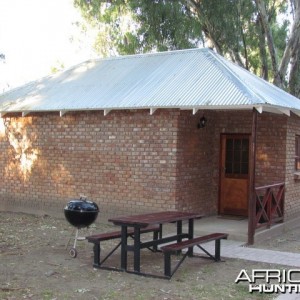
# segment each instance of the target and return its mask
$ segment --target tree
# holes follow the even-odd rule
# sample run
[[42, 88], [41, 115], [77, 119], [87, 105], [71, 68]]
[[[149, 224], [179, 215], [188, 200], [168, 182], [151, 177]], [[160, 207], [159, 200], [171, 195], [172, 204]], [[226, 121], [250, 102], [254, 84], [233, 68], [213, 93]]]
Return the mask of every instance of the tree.
[[[74, 0], [75, 4], [89, 21], [99, 27], [99, 37], [97, 43], [97, 50], [104, 55], [137, 53], [153, 51], [161, 51], [204, 46], [212, 48], [220, 54], [230, 59], [250, 71], [282, 88], [286, 89], [298, 97], [300, 90], [300, 68], [299, 63], [300, 49], [300, 7], [299, 0], [272, 0], [180, 0], [176, 1], [162, 0], [145, 1], [141, 0], [109, 0], [105, 1], [85, 0]], [[292, 10], [293, 20], [289, 18], [289, 10]], [[277, 22], [280, 15], [283, 22]], [[289, 32], [290, 22], [293, 22]]]
[[293, 8], [293, 13], [294, 19], [292, 28], [291, 33], [286, 46], [279, 68], [278, 72], [275, 77], [275, 84], [280, 85], [287, 71], [289, 64], [291, 65], [289, 76], [289, 89], [292, 94], [300, 98], [300, 67], [299, 63], [300, 55], [300, 51], [299, 47], [300, 41], [300, 5], [299, 0], [291, 0], [291, 5]]
[[285, 78], [289, 64], [291, 64], [291, 68], [289, 76], [289, 83], [290, 91], [295, 95], [299, 96], [299, 92], [297, 92], [297, 88], [295, 86], [299, 80], [299, 66], [298, 62], [299, 56], [299, 49], [300, 27], [300, 5], [298, 0], [292, 0], [291, 4], [294, 10], [294, 20], [290, 35], [287, 41], [285, 49], [279, 66], [277, 59], [278, 57], [276, 51], [275, 42], [273, 38], [272, 33], [271, 27], [268, 21], [268, 14], [266, 8], [266, 3], [262, 0], [256, 0], [256, 2], [261, 19], [262, 24], [266, 33], [268, 44], [269, 52], [271, 57], [272, 63], [272, 68], [274, 76], [274, 84], [282, 88], [284, 87]]

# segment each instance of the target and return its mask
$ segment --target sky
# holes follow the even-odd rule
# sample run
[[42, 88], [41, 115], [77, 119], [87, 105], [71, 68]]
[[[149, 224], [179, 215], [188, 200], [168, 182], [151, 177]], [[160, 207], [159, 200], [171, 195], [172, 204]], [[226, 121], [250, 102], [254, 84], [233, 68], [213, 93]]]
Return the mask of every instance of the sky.
[[92, 35], [86, 37], [74, 23], [82, 20], [79, 11], [73, 7], [73, 0], [0, 0], [0, 53], [5, 54], [5, 63], [0, 63], [0, 93], [7, 88], [8, 83], [11, 88], [47, 75], [51, 73], [51, 67], [56, 67], [62, 64], [66, 67], [79, 63], [95, 56], [91, 48], [93, 39]]
[[[79, 11], [73, 7], [73, 0], [0, 0], [0, 53], [5, 54], [5, 63], [0, 61], [0, 93], [14, 87], [50, 74], [51, 72], [51, 67], [58, 67], [61, 63], [66, 68], [97, 56], [92, 49], [92, 45], [95, 38], [95, 33], [91, 29], [88, 36], [82, 33], [78, 27], [73, 24], [77, 21], [83, 22]], [[73, 37], [72, 42], [69, 40]]]

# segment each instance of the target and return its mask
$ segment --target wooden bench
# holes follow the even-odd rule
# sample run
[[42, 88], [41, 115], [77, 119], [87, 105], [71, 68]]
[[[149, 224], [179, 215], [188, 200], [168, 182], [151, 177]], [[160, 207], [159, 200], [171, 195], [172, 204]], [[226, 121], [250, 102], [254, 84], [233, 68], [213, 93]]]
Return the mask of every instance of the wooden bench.
[[[121, 237], [121, 231], [113, 231], [115, 232], [110, 232], [104, 233], [88, 236], [86, 238], [89, 242], [94, 244], [93, 248], [94, 256], [94, 261], [93, 266], [96, 268], [100, 268], [103, 263], [120, 247], [121, 243], [121, 241], [117, 244], [105, 258], [103, 258], [102, 262], [100, 259], [100, 254], [101, 250], [100, 246], [100, 242], [115, 239], [120, 239]], [[157, 240], [161, 231], [161, 230], [160, 226], [156, 225], [154, 226], [150, 226], [143, 228], [139, 229], [141, 234], [153, 232], [153, 240]], [[133, 237], [134, 235], [134, 229], [131, 229], [127, 231], [127, 237]], [[157, 250], [156, 246], [152, 251], [156, 251]]]
[[[227, 239], [228, 234], [222, 233], [214, 233], [207, 235], [175, 243], [164, 246], [160, 248], [164, 255], [164, 275], [170, 279], [176, 271], [187, 256], [194, 256], [192, 251], [194, 246], [198, 247], [204, 252], [212, 259], [219, 262], [221, 258], [220, 254], [221, 248], [221, 239]], [[171, 254], [177, 253], [182, 250], [188, 248], [188, 250], [183, 256], [176, 266], [172, 272], [171, 263]], [[206, 243], [211, 241], [215, 241], [215, 255], [210, 254], [207, 250], [204, 249], [200, 244]]]

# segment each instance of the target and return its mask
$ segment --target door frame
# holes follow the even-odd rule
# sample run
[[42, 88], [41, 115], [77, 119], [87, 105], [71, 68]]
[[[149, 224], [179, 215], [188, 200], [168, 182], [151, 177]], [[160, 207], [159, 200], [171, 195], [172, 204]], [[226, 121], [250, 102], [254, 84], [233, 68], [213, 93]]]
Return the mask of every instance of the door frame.
[[[250, 183], [251, 184], [250, 180], [251, 166], [250, 168], [251, 162], [251, 134], [249, 133], [234, 133], [227, 132], [223, 133], [220, 133], [220, 137], [219, 164], [219, 171], [218, 196], [218, 215], [222, 214], [221, 213], [221, 191], [222, 171], [222, 149], [223, 151], [222, 144], [222, 140], [224, 136], [228, 136], [239, 137], [237, 136], [243, 137], [247, 137], [249, 140], [249, 156], [248, 160], [249, 166], [247, 179], [248, 183], [247, 190], [249, 194]], [[247, 206], [247, 215], [249, 215], [249, 196], [248, 194], [247, 201], [248, 205]]]

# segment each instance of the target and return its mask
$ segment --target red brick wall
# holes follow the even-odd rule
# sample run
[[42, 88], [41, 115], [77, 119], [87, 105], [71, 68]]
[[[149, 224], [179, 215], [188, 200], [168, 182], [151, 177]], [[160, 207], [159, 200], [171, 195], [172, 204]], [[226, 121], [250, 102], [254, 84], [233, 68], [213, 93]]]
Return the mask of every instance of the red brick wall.
[[[81, 194], [98, 203], [103, 213], [109, 212], [118, 213], [157, 210], [175, 209], [176, 154], [177, 118], [179, 114], [175, 111], [158, 111], [152, 116], [146, 111], [119, 111], [103, 116], [103, 112], [70, 113], [60, 118], [57, 114], [40, 114], [23, 118], [7, 118], [6, 122], [11, 136], [2, 137], [0, 145], [1, 153], [0, 172], [3, 179], [0, 184], [0, 193], [1, 201], [7, 205], [35, 208], [45, 212], [64, 207], [68, 200], [76, 198]], [[30, 158], [34, 159], [31, 169], [26, 172], [20, 168], [21, 161]]]
[[[220, 133], [251, 133], [252, 119], [252, 111], [205, 111], [207, 126], [201, 129], [196, 128], [203, 111], [193, 115], [191, 111], [167, 110], [158, 110], [151, 116], [148, 111], [136, 111], [112, 111], [105, 117], [102, 112], [85, 112], [69, 113], [60, 118], [57, 113], [42, 113], [25, 117], [6, 118], [6, 135], [0, 135], [0, 172], [2, 179], [0, 183], [0, 209], [20, 208], [20, 210], [61, 213], [64, 206], [70, 199], [78, 198], [81, 193], [99, 204], [102, 216], [117, 214], [173, 209], [201, 212], [205, 214], [216, 214], [218, 205], [219, 181]], [[289, 118], [278, 115], [264, 113], [258, 117], [258, 140], [256, 174], [256, 185], [270, 184], [285, 180], [285, 170], [287, 170], [286, 210], [289, 216], [295, 208], [299, 213], [298, 195], [300, 191], [300, 181], [295, 181], [293, 176], [294, 160], [294, 137], [300, 127], [298, 117], [293, 116]], [[284, 157], [288, 151], [289, 158]], [[285, 140], [286, 136], [288, 143], [286, 147]]]
[[207, 120], [207, 124], [205, 128], [198, 129], [197, 124], [202, 116], [203, 111], [200, 111], [194, 116], [188, 111], [181, 111], [178, 125], [178, 146], [177, 183], [176, 196], [178, 209], [197, 211], [208, 215], [213, 214], [217, 214], [218, 210], [219, 186], [220, 143], [220, 133], [251, 133], [252, 117], [251, 111], [240, 111], [236, 112], [228, 111], [205, 111], [204, 114]]
[[211, 138], [213, 128], [212, 115], [210, 112], [206, 112], [207, 124], [205, 128], [198, 129], [197, 125], [203, 114], [202, 112], [192, 115], [191, 111], [181, 111], [178, 123], [177, 165], [176, 198], [176, 208], [180, 210], [195, 211], [205, 214], [211, 214], [216, 213], [217, 200], [211, 188], [212, 184], [212, 177], [213, 169], [211, 168], [211, 164], [213, 157], [213, 139]]
[[258, 115], [257, 128], [257, 133], [256, 174], [255, 183], [257, 187], [283, 182], [285, 181], [286, 148], [286, 144], [287, 116], [279, 115], [268, 113], [263, 113], [262, 115]]
[[292, 113], [291, 117], [287, 118], [287, 134], [286, 132], [287, 138], [286, 148], [287, 156], [286, 160], [285, 177], [286, 188], [285, 197], [285, 210], [286, 216], [285, 214], [286, 219], [291, 219], [295, 217], [299, 217], [300, 209], [300, 180], [295, 177], [295, 162], [294, 158], [295, 152], [295, 136], [300, 134], [300, 118], [293, 114]]

